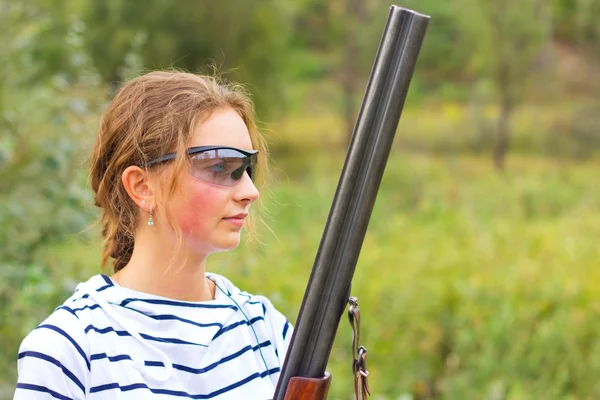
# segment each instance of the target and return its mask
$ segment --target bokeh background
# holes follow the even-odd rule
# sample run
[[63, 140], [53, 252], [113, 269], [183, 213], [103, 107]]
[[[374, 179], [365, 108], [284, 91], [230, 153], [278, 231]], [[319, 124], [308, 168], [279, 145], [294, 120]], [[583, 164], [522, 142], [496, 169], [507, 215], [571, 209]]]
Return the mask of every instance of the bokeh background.
[[[398, 4], [432, 16], [355, 275], [353, 294], [359, 297], [362, 311], [362, 342], [369, 350], [368, 366], [374, 399], [600, 399], [600, 23], [599, 0], [404, 0]], [[185, 1], [165, 0], [0, 0], [0, 398], [11, 398], [16, 378], [16, 356], [20, 340], [70, 294], [77, 283], [99, 272], [100, 243], [86, 167], [99, 116], [121, 83], [143, 71], [173, 67], [195, 72], [221, 71], [226, 78], [249, 85], [272, 156], [272, 179], [262, 191], [263, 224], [258, 227], [259, 241], [210, 258], [208, 269], [225, 275], [247, 291], [268, 295], [282, 312], [295, 322], [390, 5], [384, 0], [257, 0]], [[334, 374], [329, 399], [352, 399], [350, 328], [343, 317], [328, 368]]]

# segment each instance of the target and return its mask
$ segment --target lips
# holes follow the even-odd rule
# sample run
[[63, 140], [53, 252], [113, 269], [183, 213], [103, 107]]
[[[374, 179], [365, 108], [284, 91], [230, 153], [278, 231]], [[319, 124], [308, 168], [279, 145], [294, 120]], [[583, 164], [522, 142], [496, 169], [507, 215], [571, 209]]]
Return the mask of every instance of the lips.
[[224, 220], [229, 222], [235, 226], [239, 228], [241, 228], [244, 224], [244, 220], [247, 216], [249, 214], [245, 213], [241, 213], [230, 217], [223, 218]]
[[246, 213], [242, 213], [232, 216], [224, 218], [226, 219], [240, 219], [242, 220], [248, 216], [248, 214]]

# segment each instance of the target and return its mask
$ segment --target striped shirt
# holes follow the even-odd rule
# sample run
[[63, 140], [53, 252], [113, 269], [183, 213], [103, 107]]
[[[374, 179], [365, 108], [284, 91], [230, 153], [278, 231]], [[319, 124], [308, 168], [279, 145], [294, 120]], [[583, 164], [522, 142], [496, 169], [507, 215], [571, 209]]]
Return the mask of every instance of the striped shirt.
[[217, 285], [214, 300], [202, 302], [184, 302], [138, 292], [118, 286], [106, 275], [97, 275], [79, 285], [72, 296], [23, 340], [18, 355], [18, 381], [14, 399], [171, 399], [178, 398], [201, 399], [272, 399], [276, 385], [292, 334], [292, 327], [283, 315], [276, 310], [267, 298], [242, 292], [223, 276], [207, 274]]

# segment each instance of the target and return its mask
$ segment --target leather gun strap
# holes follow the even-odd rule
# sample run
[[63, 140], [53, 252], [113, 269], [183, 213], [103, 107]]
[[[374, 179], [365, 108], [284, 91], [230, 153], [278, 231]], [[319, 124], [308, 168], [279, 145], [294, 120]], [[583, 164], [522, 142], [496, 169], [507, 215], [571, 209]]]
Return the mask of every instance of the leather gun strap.
[[366, 369], [366, 355], [367, 351], [365, 347], [359, 346], [360, 336], [360, 311], [358, 305], [358, 299], [355, 297], [350, 297], [348, 313], [349, 321], [352, 328], [352, 343], [353, 365], [354, 384], [356, 400], [366, 400], [370, 392], [368, 385], [368, 377], [369, 373]]

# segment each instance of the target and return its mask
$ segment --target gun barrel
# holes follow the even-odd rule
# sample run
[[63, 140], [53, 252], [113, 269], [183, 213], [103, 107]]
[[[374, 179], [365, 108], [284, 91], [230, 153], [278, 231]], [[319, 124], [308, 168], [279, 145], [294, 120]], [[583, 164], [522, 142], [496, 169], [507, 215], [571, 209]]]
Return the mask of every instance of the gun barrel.
[[295, 376], [318, 378], [324, 376], [326, 367], [340, 321], [348, 299], [353, 275], [398, 124], [409, 86], [428, 23], [429, 17], [401, 7], [392, 6], [374, 64], [330, 211], [320, 243], [291, 341], [281, 373], [274, 399], [283, 400], [289, 379]]

